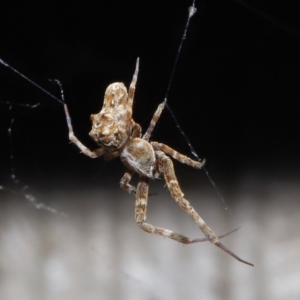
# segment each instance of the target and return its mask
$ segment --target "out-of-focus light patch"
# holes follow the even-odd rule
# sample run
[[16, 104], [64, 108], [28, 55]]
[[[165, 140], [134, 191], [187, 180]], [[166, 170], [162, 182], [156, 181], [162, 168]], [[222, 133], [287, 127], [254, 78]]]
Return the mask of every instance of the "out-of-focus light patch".
[[60, 258], [50, 257], [44, 262], [43, 267], [43, 273], [45, 277], [45, 281], [46, 287], [50, 292], [54, 292], [60, 293], [67, 290], [67, 289], [71, 287], [72, 278], [72, 274], [69, 272], [67, 267]]
[[[102, 201], [112, 196], [104, 191], [89, 191], [89, 201], [85, 200], [85, 195], [73, 194], [67, 191], [59, 196], [55, 195], [55, 201], [65, 201], [64, 208], [70, 217], [64, 218], [56, 214], [50, 214], [19, 202], [6, 202], [0, 210], [0, 299], [10, 300], [21, 299], [30, 300], [51, 299], [61, 300], [68, 299], [77, 300], [82, 299], [97, 300], [100, 296], [104, 299], [159, 299], [199, 299], [199, 295], [204, 298], [213, 300], [222, 299], [258, 299], [267, 300], [296, 299], [299, 294], [299, 257], [300, 240], [295, 229], [299, 228], [299, 203], [295, 201], [299, 194], [298, 189], [278, 189], [272, 194], [266, 181], [259, 189], [244, 187], [231, 206], [232, 214], [227, 214], [218, 202], [214, 205], [214, 200], [204, 196], [197, 191], [186, 191], [195, 207], [219, 235], [241, 225], [240, 230], [223, 239], [224, 245], [255, 264], [254, 268], [243, 265], [221, 251], [210, 243], [201, 243], [185, 246], [168, 239], [145, 233], [135, 224], [133, 211], [134, 203], [129, 201], [130, 197], [121, 191], [113, 197], [121, 202], [116, 208], [115, 202]], [[181, 211], [165, 193], [160, 193], [149, 205], [149, 222], [181, 232], [193, 237], [202, 236], [201, 232], [188, 216]], [[42, 200], [48, 203], [46, 195]]]

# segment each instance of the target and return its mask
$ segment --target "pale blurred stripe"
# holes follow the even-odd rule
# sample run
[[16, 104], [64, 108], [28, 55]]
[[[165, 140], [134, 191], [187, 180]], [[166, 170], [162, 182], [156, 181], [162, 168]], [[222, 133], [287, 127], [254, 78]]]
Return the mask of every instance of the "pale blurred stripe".
[[[85, 194], [73, 194], [67, 190], [62, 194], [43, 197], [43, 201], [69, 214], [67, 218], [39, 210], [19, 200], [1, 203], [0, 216], [0, 300], [61, 300], [128, 299], [132, 300], [177, 299], [203, 299], [207, 300], [228, 299], [232, 300], [273, 299], [300, 299], [300, 207], [299, 203], [300, 193], [299, 185], [290, 183], [265, 184], [256, 189], [255, 182], [247, 181], [236, 188], [234, 201], [235, 205], [231, 205], [232, 215], [227, 212], [217, 198], [197, 190], [186, 191], [187, 197], [211, 227], [220, 235], [238, 226], [242, 226], [241, 230], [222, 240], [224, 244], [241, 257], [254, 263], [254, 268], [241, 264], [209, 243], [184, 246], [173, 241], [144, 233], [134, 222], [134, 198], [119, 190], [95, 191]], [[165, 191], [159, 191], [159, 195], [149, 199], [148, 222], [196, 237], [203, 236], [186, 214], [180, 210]]]

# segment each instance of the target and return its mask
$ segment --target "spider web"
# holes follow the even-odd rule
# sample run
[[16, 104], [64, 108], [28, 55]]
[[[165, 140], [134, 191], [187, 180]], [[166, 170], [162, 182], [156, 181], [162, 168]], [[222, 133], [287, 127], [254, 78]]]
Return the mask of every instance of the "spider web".
[[[10, 102], [6, 101], [7, 102], [0, 102], [1, 103], [7, 105], [7, 110], [11, 116], [10, 118], [10, 122], [7, 129], [7, 135], [9, 146], [10, 175], [4, 184], [0, 186], [0, 191], [4, 193], [12, 195], [15, 198], [19, 196], [27, 201], [27, 203], [33, 206], [34, 208], [49, 211], [47, 212], [58, 214], [64, 217], [67, 217], [67, 214], [59, 211], [54, 208], [47, 205], [39, 201], [30, 190], [29, 186], [25, 183], [18, 177], [17, 172], [15, 165], [13, 132], [14, 124], [22, 119], [22, 117], [26, 117], [26, 115], [29, 111], [37, 109], [41, 105], [38, 103], [32, 105], [27, 103], [22, 104]], [[21, 113], [15, 112], [15, 108], [21, 108]], [[20, 73], [18, 74], [22, 76], [23, 75], [16, 70], [13, 71]], [[1, 64], [5, 64], [1, 59], [0, 61]], [[5, 66], [9, 67], [8, 65]]]

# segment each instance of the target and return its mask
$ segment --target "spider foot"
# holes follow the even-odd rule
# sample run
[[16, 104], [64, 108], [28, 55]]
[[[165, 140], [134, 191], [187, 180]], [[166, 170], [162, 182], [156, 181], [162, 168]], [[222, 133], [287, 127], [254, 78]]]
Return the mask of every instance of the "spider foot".
[[[245, 264], [252, 266], [254, 266], [253, 264], [242, 259], [238, 256], [235, 254], [221, 243], [217, 240], [216, 242], [213, 242], [215, 245], [233, 257], [239, 261]], [[235, 232], [240, 229], [238, 228], [235, 229], [223, 235], [217, 236], [218, 239], [220, 239], [229, 235], [234, 232]], [[190, 243], [202, 242], [205, 241], [210, 241], [210, 239], [206, 238], [203, 238], [199, 239], [193, 239]]]
[[245, 264], [252, 266], [254, 266], [253, 264], [242, 259], [231, 251], [229, 249], [219, 242], [216, 242], [215, 245], [233, 257], [239, 261]]

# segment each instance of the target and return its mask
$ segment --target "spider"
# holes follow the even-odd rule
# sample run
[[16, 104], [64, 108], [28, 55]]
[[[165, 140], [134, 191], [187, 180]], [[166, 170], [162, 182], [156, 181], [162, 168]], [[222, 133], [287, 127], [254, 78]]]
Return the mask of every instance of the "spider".
[[[69, 132], [69, 139], [86, 155], [93, 158], [103, 155], [106, 160], [110, 160], [119, 156], [122, 162], [126, 166], [127, 170], [120, 182], [121, 186], [125, 191], [136, 194], [135, 207], [135, 219], [140, 228], [149, 233], [152, 233], [166, 237], [184, 244], [190, 244], [205, 241], [209, 241], [239, 261], [252, 266], [254, 265], [242, 259], [225, 247], [219, 240], [233, 231], [221, 236], [217, 236], [205, 222], [185, 198], [177, 180], [174, 170], [173, 163], [170, 157], [190, 166], [199, 169], [205, 164], [205, 160], [199, 161], [195, 161], [164, 144], [153, 141], [149, 142], [153, 130], [166, 104], [166, 100], [160, 104], [154, 114], [147, 130], [142, 137], [141, 126], [132, 119], [132, 111], [133, 101], [139, 68], [139, 58], [137, 58], [135, 70], [128, 94], [124, 84], [119, 82], [113, 83], [108, 86], [105, 93], [103, 107], [99, 113], [91, 115], [92, 127], [89, 136], [101, 147], [92, 151], [82, 144], [74, 134], [67, 105], [64, 104], [65, 113]], [[157, 227], [145, 222], [146, 218], [147, 202], [150, 179], [157, 179], [162, 173], [172, 198], [179, 204], [179, 205], [195, 222], [206, 237], [193, 239], [164, 228]], [[137, 187], [131, 186], [130, 181], [134, 173], [137, 173], [140, 177]]]

